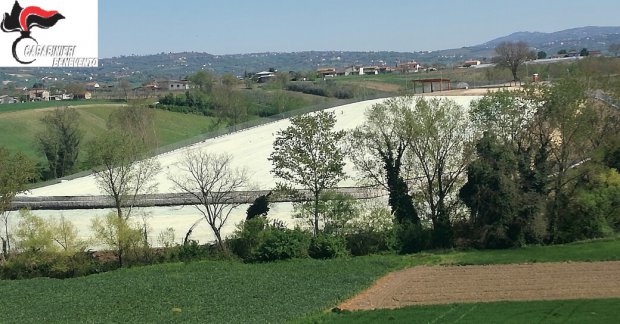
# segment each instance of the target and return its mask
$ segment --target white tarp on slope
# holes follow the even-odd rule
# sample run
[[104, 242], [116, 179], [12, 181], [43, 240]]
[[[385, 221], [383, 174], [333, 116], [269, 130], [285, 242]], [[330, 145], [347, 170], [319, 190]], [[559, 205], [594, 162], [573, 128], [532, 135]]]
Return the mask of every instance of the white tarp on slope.
[[[275, 187], [276, 179], [270, 174], [271, 164], [267, 159], [271, 153], [276, 133], [290, 125], [289, 120], [284, 120], [212, 139], [178, 150], [157, 156], [163, 170], [157, 177], [158, 193], [177, 192], [168, 176], [180, 171], [177, 164], [188, 150], [206, 150], [210, 152], [224, 152], [231, 155], [235, 166], [247, 168], [253, 189], [267, 189]], [[152, 230], [151, 237], [155, 238], [158, 233], [169, 227], [174, 228], [179, 241], [187, 230], [201, 216], [193, 206], [184, 207], [160, 207], [142, 209], [148, 216], [148, 222]], [[52, 196], [97, 195], [103, 194], [92, 175], [33, 190], [26, 195], [33, 196]], [[380, 99], [351, 104], [329, 109], [335, 113], [337, 119], [336, 130], [351, 129], [363, 123], [365, 119], [365, 111], [373, 105], [384, 100]], [[64, 216], [78, 226], [81, 235], [87, 238], [90, 234], [90, 222], [93, 217], [107, 214], [106, 210], [72, 210], [70, 211], [35, 211], [36, 214], [48, 217]], [[270, 217], [283, 220], [289, 224], [293, 222], [290, 215], [292, 209], [290, 204], [279, 204], [271, 207]], [[224, 235], [230, 234], [238, 223], [244, 218], [247, 206], [241, 206], [233, 212], [228, 224], [223, 230]], [[196, 228], [192, 237], [202, 242], [213, 239], [205, 222]], [[478, 97], [464, 96], [462, 97], [448, 97], [468, 110], [470, 101]], [[349, 162], [344, 170], [350, 175], [354, 175], [354, 168]], [[355, 183], [352, 177], [339, 185], [352, 187]]]

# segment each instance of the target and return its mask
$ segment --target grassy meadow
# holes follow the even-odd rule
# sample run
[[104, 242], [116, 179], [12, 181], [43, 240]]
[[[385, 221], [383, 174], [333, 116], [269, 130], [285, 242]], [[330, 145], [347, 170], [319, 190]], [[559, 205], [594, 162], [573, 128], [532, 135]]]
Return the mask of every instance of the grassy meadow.
[[[37, 150], [35, 143], [36, 134], [42, 131], [44, 126], [40, 120], [46, 112], [40, 109], [23, 109], [18, 111], [0, 113], [0, 136], [2, 145], [15, 152], [20, 151], [36, 161], [44, 162], [44, 158]], [[167, 145], [211, 131], [217, 127], [216, 118], [196, 115], [191, 115], [160, 110], [155, 110], [155, 127], [160, 146]], [[83, 144], [106, 131], [106, 123], [109, 116], [114, 110], [118, 109], [123, 105], [107, 103], [77, 106], [80, 116], [80, 127], [84, 133]], [[79, 160], [84, 160], [85, 156], [83, 154]]]
[[599, 300], [531, 301], [523, 302], [503, 302], [468, 304], [435, 305], [431, 306], [416, 306], [393, 310], [382, 310], [327, 314], [298, 321], [302, 323], [420, 323], [616, 323], [620, 314], [620, 299], [601, 299]]
[[620, 260], [620, 238], [552, 246], [500, 251], [438, 252], [404, 256], [382, 255], [321, 261], [308, 259], [261, 264], [245, 264], [234, 261], [209, 261], [189, 263], [177, 263], [125, 269], [81, 278], [63, 280], [39, 279], [0, 282], [0, 323], [66, 323], [83, 322], [96, 323], [109, 322], [152, 323], [157, 322], [250, 323], [273, 322], [405, 322], [409, 323], [480, 322], [594, 322], [603, 323], [612, 322], [620, 316], [620, 299], [581, 301], [520, 302], [412, 307], [400, 310], [333, 314], [325, 312], [371, 285], [376, 279], [388, 272], [421, 264], [478, 264], [535, 262]]

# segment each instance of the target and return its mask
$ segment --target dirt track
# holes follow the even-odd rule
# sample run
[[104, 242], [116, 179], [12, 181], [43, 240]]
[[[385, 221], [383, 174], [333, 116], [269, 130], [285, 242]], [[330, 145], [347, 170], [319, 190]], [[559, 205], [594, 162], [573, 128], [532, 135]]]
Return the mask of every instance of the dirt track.
[[593, 263], [543, 263], [519, 265], [513, 265], [430, 267], [417, 267], [389, 274], [381, 279], [371, 288], [338, 307], [342, 309], [353, 310], [362, 310], [384, 308], [398, 308], [410, 305], [415, 305], [526, 300], [552, 300], [602, 298], [620, 297], [620, 262], [597, 262]]

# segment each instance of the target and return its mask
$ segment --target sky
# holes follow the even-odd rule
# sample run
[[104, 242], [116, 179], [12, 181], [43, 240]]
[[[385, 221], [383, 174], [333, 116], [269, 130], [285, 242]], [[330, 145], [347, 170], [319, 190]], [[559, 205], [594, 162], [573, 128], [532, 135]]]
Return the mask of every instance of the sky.
[[216, 54], [232, 54], [266, 52], [293, 52], [315, 50], [360, 51], [401, 51], [408, 52], [446, 49], [477, 45], [496, 38], [520, 31], [552, 32], [570, 28], [588, 26], [620, 26], [620, 0], [579, 1], [573, 0], [428, 0], [424, 1], [404, 0], [172, 0], [99, 0], [99, 55], [103, 58], [124, 55], [142, 55], [169, 52], [195, 51]]

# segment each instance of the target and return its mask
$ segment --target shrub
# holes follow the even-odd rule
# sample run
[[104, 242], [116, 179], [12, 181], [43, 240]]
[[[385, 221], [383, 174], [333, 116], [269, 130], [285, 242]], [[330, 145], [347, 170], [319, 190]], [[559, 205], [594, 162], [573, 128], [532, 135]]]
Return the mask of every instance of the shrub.
[[348, 255], [347, 254], [344, 238], [332, 235], [320, 234], [311, 239], [310, 245], [308, 251], [309, 257], [316, 259], [329, 259]]
[[248, 220], [238, 225], [236, 230], [233, 234], [231, 238], [227, 240], [227, 243], [233, 253], [242, 259], [247, 260], [251, 259], [257, 248], [264, 238], [263, 232], [268, 226], [268, 220], [263, 217], [257, 217]]
[[394, 243], [394, 235], [393, 231], [385, 231], [381, 232], [375, 231], [364, 231], [346, 235], [345, 237], [347, 250], [354, 256], [362, 256], [384, 252], [392, 250]]
[[401, 254], [415, 253], [427, 248], [430, 246], [431, 238], [431, 230], [410, 222], [411, 221], [406, 221], [401, 224], [396, 224], [394, 228], [396, 248]]
[[87, 253], [77, 253], [73, 255], [67, 255], [62, 253], [44, 252], [34, 252], [30, 251], [14, 255], [0, 267], [0, 279], [16, 280], [21, 279], [29, 279], [39, 277], [47, 277], [61, 279], [72, 278], [97, 273], [108, 270], [109, 266], [104, 264]]
[[613, 169], [609, 169], [594, 176], [592, 180], [579, 190], [575, 198], [570, 200], [567, 204], [565, 209], [558, 221], [557, 228], [555, 235], [555, 243], [564, 243], [573, 241], [603, 237], [613, 235], [614, 232], [620, 231], [620, 174]]
[[269, 228], [263, 232], [263, 239], [256, 249], [251, 258], [252, 261], [266, 262], [280, 260], [284, 260], [296, 258], [304, 258], [308, 257], [308, 252], [310, 241], [310, 234], [299, 229], [292, 230], [284, 228]]
[[180, 260], [185, 262], [204, 259], [208, 257], [211, 253], [210, 252], [209, 246], [205, 245], [200, 245], [198, 241], [191, 240], [186, 244], [182, 245], [178, 247], [178, 256]]

